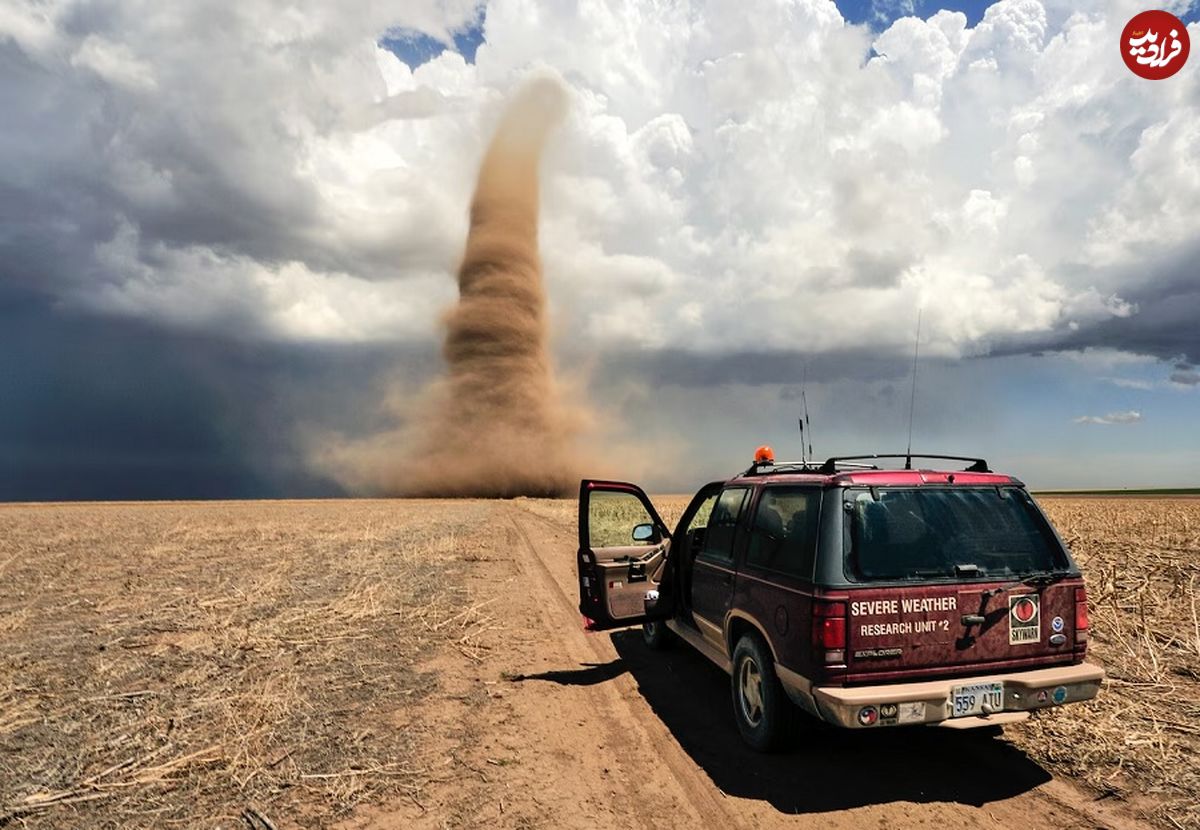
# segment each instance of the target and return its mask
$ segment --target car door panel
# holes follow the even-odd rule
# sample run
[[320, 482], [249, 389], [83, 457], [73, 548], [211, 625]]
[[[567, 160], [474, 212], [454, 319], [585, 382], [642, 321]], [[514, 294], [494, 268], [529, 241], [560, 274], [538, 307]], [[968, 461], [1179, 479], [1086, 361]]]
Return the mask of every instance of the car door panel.
[[[648, 620], [664, 618], [670, 614], [671, 603], [647, 598], [661, 596], [670, 534], [646, 494], [634, 484], [584, 479], [581, 483], [579, 502], [579, 546], [577, 556], [577, 573], [580, 596], [579, 608], [587, 630], [604, 630], [639, 624]], [[637, 528], [645, 529], [648, 524], [650, 537], [641, 544], [636, 543]]]
[[723, 621], [731, 603], [734, 575], [734, 571], [716, 563], [697, 559], [693, 570], [692, 587], [692, 600], [693, 616], [703, 634], [715, 643], [723, 646]]
[[726, 487], [717, 500], [702, 539], [701, 549], [696, 553], [691, 576], [691, 601], [693, 616], [705, 637], [724, 650], [724, 621], [732, 601], [734, 587], [736, 551], [742, 536], [739, 530], [741, 516], [750, 493], [750, 487]]
[[813, 575], [822, 506], [823, 492], [820, 487], [799, 485], [764, 486], [760, 490], [752, 511], [746, 515], [747, 543], [738, 571], [735, 607], [752, 619], [761, 621], [764, 635], [780, 663], [795, 671], [808, 671], [811, 649]]

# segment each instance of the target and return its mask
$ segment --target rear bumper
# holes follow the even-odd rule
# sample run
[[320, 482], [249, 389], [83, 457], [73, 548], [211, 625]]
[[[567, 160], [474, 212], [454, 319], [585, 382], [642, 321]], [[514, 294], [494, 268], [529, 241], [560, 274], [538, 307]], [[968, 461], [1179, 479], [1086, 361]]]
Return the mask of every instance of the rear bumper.
[[[952, 679], [852, 687], [812, 687], [811, 694], [818, 715], [827, 722], [847, 728], [871, 728], [877, 726], [922, 724], [942, 725], [954, 728], [997, 725], [1025, 719], [1030, 711], [1095, 698], [1104, 677], [1104, 670], [1092, 663], [1070, 665], [1007, 673], [960, 677]], [[1003, 709], [986, 715], [952, 718], [951, 692], [954, 687], [989, 682], [1003, 683]], [[872, 708], [876, 711], [873, 717], [863, 711]]]

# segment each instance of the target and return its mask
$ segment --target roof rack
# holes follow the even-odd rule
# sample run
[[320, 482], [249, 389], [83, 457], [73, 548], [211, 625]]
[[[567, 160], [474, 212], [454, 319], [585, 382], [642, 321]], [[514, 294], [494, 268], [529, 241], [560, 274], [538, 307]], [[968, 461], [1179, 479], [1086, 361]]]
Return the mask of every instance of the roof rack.
[[962, 472], [969, 472], [986, 473], [991, 471], [986, 460], [981, 458], [950, 455], [911, 453], [905, 454], [877, 454], [831, 457], [824, 462], [818, 470], [823, 474], [835, 474], [839, 468], [844, 469], [848, 468], [853, 469], [857, 468], [880, 469], [875, 465], [871, 464], [867, 465], [853, 463], [866, 460], [905, 458], [904, 470], [912, 469], [912, 458], [948, 460], [971, 462]]
[[742, 475], [748, 476], [782, 472], [802, 473], [809, 472], [816, 474], [821, 472], [821, 467], [810, 461], [755, 461]]

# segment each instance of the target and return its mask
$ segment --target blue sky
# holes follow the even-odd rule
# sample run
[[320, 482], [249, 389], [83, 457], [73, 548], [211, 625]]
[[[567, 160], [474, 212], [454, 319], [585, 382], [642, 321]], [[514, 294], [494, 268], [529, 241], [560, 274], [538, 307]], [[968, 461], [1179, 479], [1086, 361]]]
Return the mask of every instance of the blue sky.
[[[927, 18], [942, 9], [962, 12], [966, 15], [968, 27], [974, 27], [983, 17], [987, 9], [993, 3], [982, 0], [971, 0], [967, 3], [954, 0], [840, 0], [837, 5], [843, 16], [852, 23], [864, 23], [878, 30], [884, 29], [897, 18], [904, 16]], [[1176, 12], [1186, 24], [1200, 19], [1200, 4], [1192, 0], [1185, 11]], [[1163, 4], [1148, 3], [1145, 8], [1161, 8]]]
[[474, 63], [476, 51], [484, 40], [484, 29], [482, 20], [464, 29], [454, 32], [452, 44], [446, 44], [422, 32], [411, 29], [400, 29], [379, 40], [381, 46], [391, 51], [404, 62], [414, 68], [436, 57], [449, 48], [462, 55], [468, 63]]
[[897, 18], [904, 16], [928, 17], [940, 9], [945, 9], [964, 12], [967, 17], [968, 27], [973, 27], [982, 17], [990, 3], [977, 0], [970, 2], [936, 2], [936, 0], [843, 0], [837, 4], [843, 16], [852, 23], [865, 23], [876, 29], [884, 28]]

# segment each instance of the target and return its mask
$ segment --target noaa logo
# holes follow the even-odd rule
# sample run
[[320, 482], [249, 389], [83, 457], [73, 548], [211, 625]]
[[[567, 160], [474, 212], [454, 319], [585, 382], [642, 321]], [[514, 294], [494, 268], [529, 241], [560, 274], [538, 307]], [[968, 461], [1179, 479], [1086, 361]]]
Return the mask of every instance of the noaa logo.
[[1066, 701], [1068, 694], [1067, 689], [1063, 686], [1057, 686], [1052, 693], [1052, 698], [1055, 704], [1061, 704]]
[[1051, 627], [1054, 632], [1062, 632], [1064, 629], [1064, 621], [1061, 616], [1057, 616], [1052, 619]]

